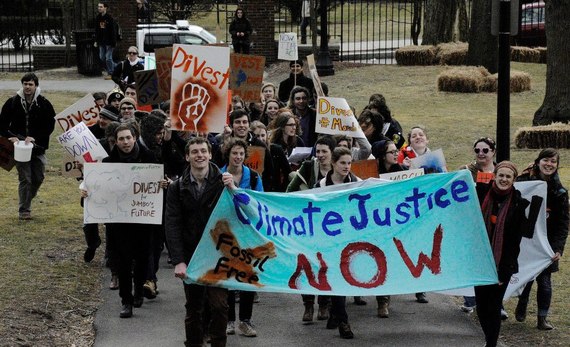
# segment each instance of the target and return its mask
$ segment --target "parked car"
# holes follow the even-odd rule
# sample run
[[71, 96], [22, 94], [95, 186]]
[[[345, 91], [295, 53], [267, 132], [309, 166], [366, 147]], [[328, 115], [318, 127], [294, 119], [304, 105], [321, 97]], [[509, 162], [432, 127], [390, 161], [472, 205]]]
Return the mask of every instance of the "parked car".
[[154, 56], [154, 49], [168, 47], [174, 44], [182, 44], [203, 45], [217, 43], [217, 38], [212, 34], [200, 26], [192, 25], [186, 20], [177, 20], [176, 24], [164, 23], [142, 24], [137, 24], [137, 46], [140, 52], [146, 56]]
[[521, 46], [539, 46], [546, 47], [545, 18], [545, 4], [542, 0], [530, 3], [522, 4], [520, 13], [519, 30], [518, 34], [514, 38], [515, 44]]

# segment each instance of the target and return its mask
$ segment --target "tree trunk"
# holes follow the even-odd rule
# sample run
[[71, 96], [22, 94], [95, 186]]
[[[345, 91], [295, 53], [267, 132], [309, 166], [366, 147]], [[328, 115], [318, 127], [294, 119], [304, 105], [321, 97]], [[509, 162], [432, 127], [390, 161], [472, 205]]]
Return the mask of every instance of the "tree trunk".
[[570, 56], [568, 53], [570, 50], [570, 43], [567, 38], [570, 31], [570, 2], [567, 0], [550, 0], [545, 2], [545, 25], [547, 45], [548, 49], [547, 60], [546, 88], [544, 101], [540, 108], [536, 111], [533, 121], [533, 125], [542, 125], [549, 124], [553, 122], [560, 122], [569, 123], [570, 119]]
[[412, 40], [414, 45], [418, 45], [418, 40], [421, 29], [421, 23], [422, 5], [422, 1], [424, 0], [415, 0], [413, 4], [413, 12], [412, 16], [411, 33]]
[[466, 0], [458, 0], [458, 30], [459, 34], [458, 39], [462, 42], [467, 42], [469, 34], [469, 19], [467, 11]]
[[449, 42], [453, 41], [453, 32], [457, 8], [457, 4], [456, 0], [427, 0], [426, 2], [424, 24], [424, 32], [422, 41], [422, 45], [436, 45], [440, 43]]
[[491, 35], [491, 16], [492, 0], [479, 0], [472, 2], [471, 17], [469, 40], [469, 44], [467, 60], [467, 65], [482, 66], [486, 68], [491, 73], [496, 73], [498, 68], [498, 37]]

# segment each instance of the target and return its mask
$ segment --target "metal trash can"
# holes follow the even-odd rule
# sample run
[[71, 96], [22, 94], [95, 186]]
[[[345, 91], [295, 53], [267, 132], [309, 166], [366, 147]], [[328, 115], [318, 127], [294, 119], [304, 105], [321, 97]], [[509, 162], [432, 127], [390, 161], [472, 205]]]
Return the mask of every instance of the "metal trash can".
[[83, 29], [74, 31], [74, 38], [76, 46], [76, 56], [78, 73], [90, 76], [96, 76], [101, 75], [102, 70], [99, 55], [99, 49], [95, 45], [95, 30], [91, 29]]

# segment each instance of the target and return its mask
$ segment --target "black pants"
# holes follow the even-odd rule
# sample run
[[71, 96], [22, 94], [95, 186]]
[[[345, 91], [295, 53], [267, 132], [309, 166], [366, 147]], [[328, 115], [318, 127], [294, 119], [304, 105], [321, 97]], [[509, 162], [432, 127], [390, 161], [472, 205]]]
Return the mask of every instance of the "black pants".
[[501, 324], [501, 310], [503, 298], [508, 285], [508, 283], [504, 283], [501, 285], [497, 284], [482, 286], [475, 286], [476, 310], [481, 327], [485, 335], [486, 343], [486, 347], [495, 347], [498, 341]]
[[[551, 272], [548, 268], [538, 275], [536, 279], [537, 285], [537, 303], [538, 309], [537, 316], [547, 316], [548, 314], [552, 296]], [[526, 304], [528, 303], [531, 290], [534, 281], [530, 281], [525, 287], [525, 288], [519, 297], [519, 301], [521, 301]]]
[[226, 329], [228, 318], [228, 293], [226, 289], [214, 287], [209, 287], [184, 283], [184, 288], [186, 300], [185, 306], [186, 310], [185, 322], [186, 346], [203, 346], [204, 330], [203, 314], [206, 306], [209, 307], [210, 317], [209, 331], [212, 347], [225, 347], [227, 338], [226, 335]]
[[164, 247], [165, 234], [163, 225], [153, 225], [151, 228], [151, 239], [150, 250], [151, 250], [148, 262], [146, 280], [157, 281], [156, 273], [158, 272], [159, 268], [160, 257]]
[[346, 310], [346, 297], [344, 296], [332, 296], [331, 299], [331, 305], [330, 314], [339, 322], [349, 323], [348, 322], [348, 316]]
[[[320, 294], [317, 298], [318, 306], [327, 305], [331, 302], [331, 296], [321, 295]], [[303, 294], [302, 297], [304, 305], [314, 305], [315, 297], [315, 295], [309, 295]]]
[[[240, 291], [239, 314], [239, 320], [242, 321], [247, 320], [251, 320], [255, 292], [251, 291]], [[235, 291], [229, 291], [228, 296], [228, 321], [236, 321], [235, 304]]]
[[234, 50], [235, 53], [248, 54], [250, 53], [250, 43], [249, 41], [239, 40], [233, 40], [232, 43]]
[[[146, 225], [136, 224], [107, 224], [107, 228], [112, 252], [117, 254], [119, 262], [118, 270], [119, 278], [119, 293], [122, 304], [133, 304], [135, 296], [142, 297], [143, 293], [143, 287], [146, 277], [148, 260], [150, 253], [150, 230]], [[134, 296], [133, 293], [133, 281], [134, 283]], [[133, 261], [134, 263], [134, 272], [133, 269]]]

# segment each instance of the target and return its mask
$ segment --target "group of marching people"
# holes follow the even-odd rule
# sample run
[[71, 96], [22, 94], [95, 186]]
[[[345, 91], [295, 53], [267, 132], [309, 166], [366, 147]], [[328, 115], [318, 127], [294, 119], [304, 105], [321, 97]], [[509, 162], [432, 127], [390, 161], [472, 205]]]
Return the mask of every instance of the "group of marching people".
[[[361, 180], [350, 171], [353, 161], [375, 158], [379, 174], [408, 170], [413, 159], [430, 152], [426, 128], [414, 125], [405, 136], [400, 124], [393, 116], [383, 96], [375, 93], [357, 118], [366, 138], [353, 138], [342, 135], [316, 135], [315, 130], [315, 111], [316, 93], [311, 81], [302, 75], [302, 62], [291, 62], [291, 76], [277, 87], [272, 82], [262, 85], [259, 102], [247, 104], [238, 97], [232, 98], [228, 124], [222, 133], [203, 136], [170, 130], [169, 102], [150, 112], [138, 110], [135, 98], [127, 98], [119, 90], [108, 95], [95, 93], [102, 106], [99, 123], [91, 128], [110, 155], [105, 162], [140, 163], [163, 163], [166, 171], [161, 184], [166, 191], [164, 224], [158, 226], [110, 223], [106, 225], [107, 244], [106, 255], [112, 274], [111, 289], [119, 289], [122, 305], [120, 317], [132, 317], [133, 309], [143, 305], [143, 296], [152, 300], [158, 293], [156, 275], [160, 255], [165, 244], [177, 277], [184, 278], [187, 264], [202, 234], [207, 220], [224, 186], [275, 192], [289, 192]], [[475, 287], [475, 305], [488, 347], [496, 345], [500, 330], [502, 300], [511, 275], [518, 271], [519, 244], [526, 231], [534, 227], [536, 216], [525, 216], [526, 206], [539, 202], [524, 200], [514, 186], [515, 181], [541, 180], [547, 182], [548, 239], [555, 254], [552, 265], [537, 277], [538, 329], [553, 329], [547, 318], [552, 292], [551, 273], [558, 270], [558, 261], [563, 252], [568, 230], [568, 195], [558, 176], [559, 153], [551, 148], [542, 150], [534, 162], [520, 173], [515, 164], [506, 161], [498, 163], [494, 161], [496, 146], [493, 138], [483, 137], [476, 140], [473, 146], [474, 161], [460, 169], [470, 170], [476, 183], [482, 213], [499, 276], [499, 284]], [[224, 346], [228, 335], [239, 333], [252, 337], [257, 335], [252, 319], [255, 293], [244, 291], [237, 293], [218, 288], [185, 284], [186, 302], [186, 345], [201, 345], [205, 338], [214, 346]], [[347, 339], [354, 338], [348, 319], [345, 296], [318, 296], [317, 320], [327, 320], [327, 329], [338, 329], [340, 336]], [[100, 242], [96, 225], [84, 225], [87, 247], [84, 261], [91, 261]], [[248, 147], [264, 148], [263, 167], [257, 172], [247, 167]], [[520, 297], [516, 312], [516, 320], [525, 321], [531, 281]], [[302, 316], [304, 322], [313, 321], [315, 296], [302, 295], [305, 310]], [[302, 162], [291, 163], [289, 159], [296, 147], [312, 147], [310, 156]], [[390, 296], [377, 296], [378, 317], [389, 318]], [[426, 293], [415, 293], [418, 303], [428, 303]], [[488, 181], [478, 179], [478, 173], [493, 173]], [[355, 304], [367, 304], [361, 297], [354, 297]], [[239, 315], [234, 311], [239, 297]], [[89, 192], [83, 190], [81, 195], [88, 198]], [[290, 87], [287, 98], [282, 95]]]

